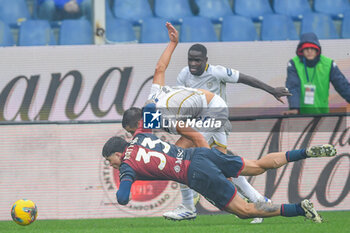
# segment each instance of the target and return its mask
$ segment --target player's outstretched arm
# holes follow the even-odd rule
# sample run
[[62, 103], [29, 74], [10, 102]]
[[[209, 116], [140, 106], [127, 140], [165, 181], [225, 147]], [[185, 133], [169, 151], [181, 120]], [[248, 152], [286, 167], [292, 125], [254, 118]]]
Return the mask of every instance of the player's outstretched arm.
[[252, 87], [261, 89], [269, 93], [275, 97], [276, 99], [282, 103], [284, 103], [281, 97], [285, 96], [289, 96], [293, 95], [288, 91], [288, 89], [284, 87], [278, 87], [276, 88], [272, 87], [265, 83], [251, 76], [240, 73], [239, 76], [238, 83], [242, 83], [248, 85]]
[[153, 79], [153, 84], [157, 84], [161, 86], [165, 86], [165, 72], [167, 68], [170, 61], [172, 55], [178, 43], [178, 33], [171, 23], [167, 22], [166, 25], [167, 28], [170, 41], [167, 46], [166, 48], [163, 52], [160, 58], [157, 63]]

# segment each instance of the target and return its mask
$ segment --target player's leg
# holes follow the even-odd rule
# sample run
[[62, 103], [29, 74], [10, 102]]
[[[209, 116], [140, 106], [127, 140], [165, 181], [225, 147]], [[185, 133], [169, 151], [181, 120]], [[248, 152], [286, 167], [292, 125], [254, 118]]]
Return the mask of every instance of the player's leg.
[[[232, 178], [232, 183], [237, 187], [239, 194], [243, 196], [248, 199], [248, 201], [252, 203], [263, 202], [270, 202], [272, 201], [267, 198], [266, 198], [257, 191], [247, 180], [244, 176], [240, 176], [236, 178]], [[255, 218], [250, 222], [254, 224], [261, 223], [263, 222], [263, 218]]]
[[[240, 176], [236, 178], [232, 178], [232, 182], [238, 189], [239, 194], [246, 198], [251, 202], [255, 203], [256, 202], [264, 202], [269, 201], [271, 200], [266, 200], [266, 198], [257, 191], [247, 180], [244, 176]], [[224, 153], [226, 153], [226, 148], [215, 146], [215, 148]], [[259, 222], [262, 222], [262, 220], [259, 220]], [[218, 138], [215, 139], [218, 140]]]
[[[197, 117], [203, 108], [206, 107], [206, 101], [205, 96], [200, 92], [187, 89], [180, 90], [170, 96], [167, 100], [167, 105], [170, 112], [173, 111], [171, 115], [176, 117], [176, 119], [182, 119], [183, 116], [190, 116]], [[173, 220], [179, 220], [192, 219], [196, 217], [196, 210], [195, 206], [199, 199], [199, 194], [191, 189], [185, 185], [180, 185], [180, 187], [182, 198], [182, 203], [172, 211], [169, 211], [163, 214], [163, 217]], [[182, 135], [175, 144], [176, 145], [185, 148], [194, 147], [197, 139], [195, 138], [188, 139], [184, 136], [189, 136], [187, 130], [188, 129], [183, 128], [183, 131], [176, 130], [177, 133], [183, 133]], [[190, 129], [202, 133], [199, 129], [194, 129]]]
[[[226, 179], [226, 174], [227, 170], [222, 170], [207, 157], [218, 157], [219, 160], [226, 156], [219, 157], [222, 156], [213, 150], [208, 150], [204, 148], [198, 148], [197, 152], [200, 156], [195, 156], [191, 163], [188, 175], [190, 177], [189, 182], [189, 186], [200, 193], [210, 202], [220, 209], [225, 210], [242, 218], [266, 217], [281, 216], [289, 217], [300, 216], [304, 216], [316, 222], [321, 222], [322, 219], [309, 201], [305, 200], [297, 204], [287, 204], [279, 205], [268, 203], [263, 203], [259, 202], [255, 203], [248, 203], [241, 198], [237, 193], [236, 187]], [[234, 167], [238, 168], [244, 164], [239, 164], [239, 156], [227, 156], [230, 162], [236, 160], [235, 164], [228, 165], [228, 167], [234, 168]]]
[[[195, 213], [196, 211], [195, 205], [198, 203], [199, 199], [199, 194], [185, 185], [181, 184], [180, 183], [180, 188], [182, 196], [182, 205], [183, 205], [190, 210]], [[176, 145], [183, 148], [189, 148], [194, 146], [191, 140], [187, 139], [183, 136], [179, 138], [175, 144]]]
[[305, 216], [306, 218], [318, 223], [322, 223], [322, 218], [313, 207], [313, 204], [308, 200], [304, 200], [300, 203], [294, 204], [275, 204], [263, 202], [252, 203], [248, 203], [241, 198], [240, 196], [236, 195], [229, 203], [224, 209], [228, 212], [232, 213], [243, 219], [257, 217], [261, 217], [265, 218], [268, 217], [281, 216], [288, 217]]
[[[244, 176], [240, 176], [236, 178], [229, 178], [232, 183], [234, 184], [237, 189], [238, 193], [249, 200], [249, 202], [253, 203], [260, 202], [270, 202], [270, 200], [265, 198], [265, 197], [258, 192], [247, 180]], [[215, 148], [220, 151], [224, 153], [226, 153], [226, 147], [220, 146], [223, 145], [228, 142], [223, 140], [220, 134], [215, 134], [213, 137], [214, 143], [213, 143], [209, 145], [214, 145]], [[263, 222], [263, 218], [254, 218], [251, 223], [261, 223]], [[225, 133], [223, 132], [225, 139], [227, 138]], [[218, 162], [217, 166], [220, 166], [219, 160]]]
[[[179, 221], [189, 219], [194, 219], [196, 216], [195, 200], [195, 196], [198, 197], [200, 195], [186, 185], [182, 184], [180, 184], [180, 188], [182, 199], [182, 203], [174, 209], [170, 211], [163, 213], [163, 217], [170, 220], [177, 220]], [[182, 136], [182, 137], [179, 138], [175, 144], [176, 145], [183, 148], [188, 148], [193, 147], [193, 145], [192, 141]]]
[[[172, 95], [171, 99], [168, 99], [168, 105], [174, 110], [173, 115], [179, 117], [180, 119], [184, 116], [188, 117], [189, 116], [197, 117], [204, 107], [206, 107], [206, 102], [205, 95], [198, 91], [196, 91], [186, 89], [179, 91], [176, 95]], [[190, 189], [185, 185], [180, 185], [181, 192], [182, 196], [182, 204], [190, 210], [195, 212], [195, 206], [199, 200], [199, 194], [196, 192]], [[180, 147], [185, 148], [195, 147], [195, 140], [191, 140], [185, 137], [186, 136], [181, 136], [175, 144]], [[204, 132], [200, 129], [195, 128], [194, 130], [203, 134]]]
[[[214, 117], [216, 119], [220, 119], [222, 123], [222, 127], [219, 132], [213, 133], [209, 143], [210, 147], [214, 147], [218, 150], [226, 154], [227, 152], [227, 133], [225, 132], [230, 132], [231, 128], [231, 124], [228, 120], [229, 113], [228, 111], [228, 107], [225, 101], [219, 96], [215, 95], [212, 100], [208, 105], [208, 109], [203, 113]], [[251, 202], [265, 202], [265, 197], [260, 194], [253, 186], [249, 184], [245, 177], [241, 176], [236, 178], [231, 178], [232, 183], [238, 188], [238, 192], [245, 197]], [[262, 219], [259, 219], [254, 222], [262, 222]]]
[[244, 176], [240, 176], [236, 178], [232, 178], [232, 183], [238, 188], [238, 192], [248, 199], [251, 202], [264, 202], [266, 201], [264, 196], [259, 193], [247, 180]]
[[278, 205], [267, 203], [259, 203], [261, 202], [253, 203], [249, 203], [244, 200], [238, 195], [236, 195], [231, 201], [224, 209], [226, 211], [234, 214], [243, 219], [249, 218], [260, 217], [269, 217], [276, 216], [280, 215], [280, 206]]
[[[244, 176], [240, 176], [236, 178], [228, 178], [237, 188], [238, 189], [238, 193], [245, 198], [246, 198], [251, 202], [255, 203], [256, 202], [263, 202], [267, 201], [264, 196], [259, 193], [247, 180]], [[217, 145], [217, 143], [212, 143], [210, 145], [223, 153], [227, 153], [227, 149], [225, 145], [224, 147], [223, 144]], [[264, 220], [260, 219], [256, 219], [255, 223], [260, 223]]]
[[266, 170], [279, 168], [289, 162], [292, 162], [308, 158], [317, 157], [331, 157], [336, 155], [336, 150], [333, 145], [325, 144], [323, 145], [310, 147], [306, 149], [294, 150], [289, 151], [285, 152], [281, 152], [271, 153], [265, 156], [258, 160], [245, 160], [245, 165], [240, 175], [244, 175], [253, 176], [258, 175], [264, 173]]
[[[237, 187], [238, 193], [249, 200], [249, 202], [255, 203], [258, 202], [263, 202], [270, 201], [269, 199], [265, 199], [265, 197], [258, 192], [247, 180], [244, 176], [240, 176], [236, 178], [229, 178], [232, 183]], [[227, 147], [224, 145], [227, 145], [227, 136], [225, 132], [221, 132], [223, 133], [217, 133], [212, 136], [212, 143], [209, 143], [211, 146], [224, 153], [227, 153]], [[251, 223], [262, 223], [264, 219], [260, 218], [254, 218]]]

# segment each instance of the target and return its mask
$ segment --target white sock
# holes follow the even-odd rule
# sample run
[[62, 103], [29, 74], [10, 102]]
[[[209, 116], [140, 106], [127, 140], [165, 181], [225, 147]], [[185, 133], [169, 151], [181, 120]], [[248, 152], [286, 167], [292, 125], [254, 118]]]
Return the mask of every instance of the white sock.
[[[237, 193], [242, 199], [246, 199], [246, 197], [242, 194], [241, 193], [238, 189], [236, 185], [235, 187], [237, 188]], [[232, 183], [233, 183], [233, 182], [232, 181]]]
[[182, 204], [190, 210], [192, 211], [196, 211], [196, 209], [194, 205], [193, 195], [193, 191], [188, 186], [181, 184], [180, 183], [180, 188], [182, 196]]
[[249, 201], [254, 203], [257, 202], [264, 202], [265, 200], [264, 196], [263, 196], [248, 182], [244, 176], [240, 176], [237, 178], [232, 178], [232, 182], [236, 187], [238, 190], [238, 192], [244, 196], [249, 199]]

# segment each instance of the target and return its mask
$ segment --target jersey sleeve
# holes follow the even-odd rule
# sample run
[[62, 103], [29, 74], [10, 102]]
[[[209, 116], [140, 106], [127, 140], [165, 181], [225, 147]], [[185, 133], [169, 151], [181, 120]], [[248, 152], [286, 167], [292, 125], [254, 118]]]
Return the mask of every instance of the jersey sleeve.
[[289, 109], [299, 109], [300, 107], [300, 88], [300, 79], [297, 73], [297, 71], [293, 60], [288, 61], [287, 70], [286, 86], [291, 94], [293, 95], [287, 97], [289, 105]]
[[130, 197], [130, 192], [132, 184], [135, 180], [136, 178], [136, 174], [134, 170], [127, 164], [126, 163], [122, 163], [119, 169], [120, 173], [119, 174], [120, 183], [119, 188], [116, 194], [117, 200], [119, 204], [124, 205], [128, 204]]
[[228, 68], [226, 68], [222, 66], [216, 66], [214, 67], [213, 68], [213, 75], [218, 78], [221, 82], [228, 83], [237, 83], [239, 78], [239, 71], [234, 69]]
[[155, 99], [157, 95], [158, 95], [161, 90], [161, 86], [158, 84], [152, 84], [149, 96], [148, 95], [148, 100], [150, 100]]
[[136, 178], [136, 174], [135, 172], [127, 163], [123, 162], [120, 167], [119, 170], [119, 177], [120, 181], [128, 180], [132, 182], [134, 182]]
[[350, 103], [350, 83], [343, 74], [338, 67], [334, 61], [332, 62], [332, 66], [330, 74], [330, 80], [336, 91], [349, 103]]
[[185, 69], [184, 67], [178, 75], [177, 78], [177, 86], [186, 86], [185, 79], [186, 81], [186, 72], [187, 74], [186, 70], [186, 66]]

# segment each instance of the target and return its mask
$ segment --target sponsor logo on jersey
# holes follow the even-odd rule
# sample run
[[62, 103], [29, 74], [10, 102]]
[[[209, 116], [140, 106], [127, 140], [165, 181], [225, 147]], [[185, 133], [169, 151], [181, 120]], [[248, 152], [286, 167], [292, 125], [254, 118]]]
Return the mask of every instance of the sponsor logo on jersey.
[[175, 172], [178, 173], [182, 170], [181, 169], [180, 165], [182, 164], [183, 158], [183, 153], [184, 153], [182, 149], [179, 149], [179, 150], [176, 156], [177, 159], [175, 163], [176, 165], [174, 167]]
[[208, 82], [207, 85], [207, 86], [209, 89], [213, 87], [213, 83], [212, 82]]
[[174, 166], [174, 169], [176, 173], [179, 173], [181, 171], [181, 167], [179, 165], [175, 165], [177, 166]]
[[232, 70], [228, 68], [226, 68], [227, 74], [228, 76], [232, 76]]

